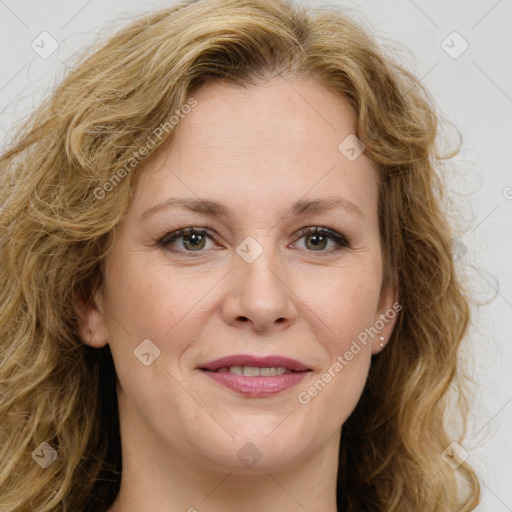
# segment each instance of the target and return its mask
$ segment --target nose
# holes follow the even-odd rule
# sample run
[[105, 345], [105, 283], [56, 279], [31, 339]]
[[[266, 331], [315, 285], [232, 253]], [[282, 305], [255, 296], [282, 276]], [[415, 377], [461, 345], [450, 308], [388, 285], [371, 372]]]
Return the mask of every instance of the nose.
[[293, 285], [283, 264], [271, 249], [267, 248], [254, 262], [248, 263], [236, 255], [234, 262], [234, 267], [231, 272], [229, 290], [224, 303], [223, 312], [224, 319], [229, 325], [242, 324], [251, 324], [252, 328], [259, 332], [284, 329], [294, 322], [297, 316], [296, 302], [297, 296], [293, 289]]

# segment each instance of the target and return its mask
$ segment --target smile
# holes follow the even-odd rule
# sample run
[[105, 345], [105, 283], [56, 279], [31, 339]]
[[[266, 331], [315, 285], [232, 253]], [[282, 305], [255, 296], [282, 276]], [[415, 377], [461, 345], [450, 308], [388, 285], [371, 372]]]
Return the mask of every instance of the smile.
[[312, 371], [304, 364], [296, 360], [280, 356], [272, 356], [260, 357], [248, 355], [236, 355], [222, 358], [202, 365], [198, 368], [208, 377], [215, 382], [239, 394], [249, 397], [263, 397], [277, 394], [295, 386]]
[[282, 375], [286, 373], [292, 373], [292, 371], [281, 367], [266, 367], [236, 366], [227, 367], [220, 368], [215, 372], [224, 373], [228, 372], [236, 375], [242, 375], [250, 377], [262, 376], [265, 377], [272, 377], [278, 375]]

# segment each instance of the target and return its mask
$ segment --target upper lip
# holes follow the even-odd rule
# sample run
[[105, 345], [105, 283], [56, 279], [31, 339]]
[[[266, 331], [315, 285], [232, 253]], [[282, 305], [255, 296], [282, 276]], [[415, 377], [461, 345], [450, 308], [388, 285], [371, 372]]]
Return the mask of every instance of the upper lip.
[[214, 371], [220, 368], [237, 366], [254, 367], [258, 367], [262, 368], [269, 367], [278, 367], [297, 372], [310, 370], [310, 368], [297, 360], [281, 356], [258, 356], [240, 354], [223, 357], [201, 365], [197, 368], [204, 370]]

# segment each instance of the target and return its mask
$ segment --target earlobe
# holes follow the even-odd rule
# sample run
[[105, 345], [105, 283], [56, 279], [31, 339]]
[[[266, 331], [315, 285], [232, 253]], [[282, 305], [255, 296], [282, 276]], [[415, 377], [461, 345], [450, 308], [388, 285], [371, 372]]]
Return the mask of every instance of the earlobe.
[[377, 335], [373, 337], [372, 346], [372, 354], [377, 354], [383, 350], [391, 337], [399, 312], [403, 308], [399, 302], [398, 287], [398, 283], [395, 279], [395, 283], [386, 290], [381, 296], [379, 303], [378, 313], [375, 322], [375, 326], [378, 331]]
[[77, 317], [77, 333], [82, 342], [87, 345], [96, 348], [100, 348], [106, 345], [108, 342], [107, 332], [103, 313], [103, 309], [100, 305], [100, 301], [96, 300], [87, 302], [83, 297], [78, 297], [75, 302], [74, 307]]

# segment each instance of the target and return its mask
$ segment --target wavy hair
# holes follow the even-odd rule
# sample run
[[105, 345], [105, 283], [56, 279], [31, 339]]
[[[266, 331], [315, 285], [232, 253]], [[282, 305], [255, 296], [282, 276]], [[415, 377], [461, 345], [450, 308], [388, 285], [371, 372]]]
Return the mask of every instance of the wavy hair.
[[[398, 285], [402, 308], [387, 349], [373, 357], [368, 380], [358, 405], [343, 426], [339, 455], [338, 506], [343, 511], [429, 512], [474, 510], [480, 499], [480, 485], [475, 471], [465, 460], [455, 469], [440, 456], [453, 441], [461, 443], [467, 432], [470, 386], [459, 348], [469, 326], [469, 295], [455, 266], [447, 211], [443, 208], [444, 186], [438, 172], [441, 161], [453, 157], [461, 147], [444, 154], [439, 149], [440, 116], [430, 95], [421, 82], [346, 13], [335, 7], [303, 7], [286, 0], [200, 0], [184, 2], [137, 18], [81, 56], [60, 83], [23, 124], [0, 155], [0, 348], [1, 422], [0, 511], [105, 511], [111, 506], [120, 488], [122, 463], [114, 365], [108, 345], [98, 350], [87, 346], [78, 337], [74, 305], [79, 298], [89, 302], [101, 284], [105, 259], [116, 237], [116, 227], [129, 208], [143, 164], [173, 137], [174, 127], [157, 137], [154, 131], [181, 110], [196, 86], [219, 79], [245, 89], [276, 78], [313, 80], [348, 101], [356, 115], [355, 135], [364, 143], [367, 156], [377, 164], [379, 183], [379, 212], [384, 274], [383, 287]], [[35, 460], [44, 441], [57, 451], [57, 459], [44, 470]], [[457, 390], [456, 407], [448, 403], [450, 389]], [[457, 430], [448, 424], [456, 418]]]

